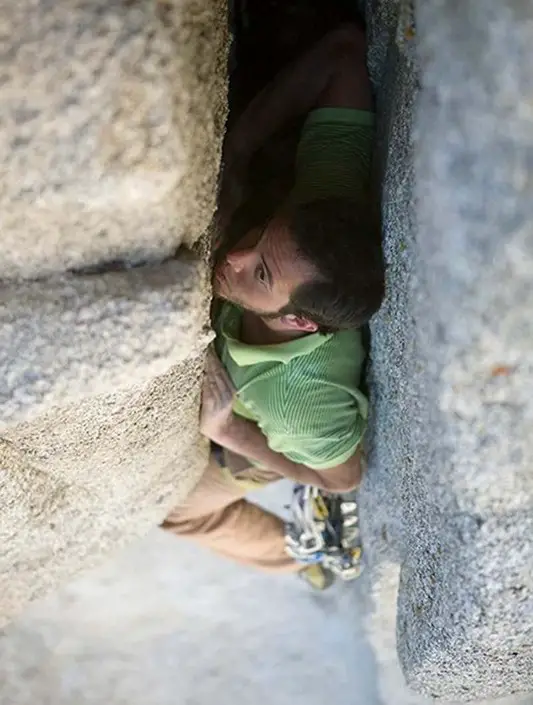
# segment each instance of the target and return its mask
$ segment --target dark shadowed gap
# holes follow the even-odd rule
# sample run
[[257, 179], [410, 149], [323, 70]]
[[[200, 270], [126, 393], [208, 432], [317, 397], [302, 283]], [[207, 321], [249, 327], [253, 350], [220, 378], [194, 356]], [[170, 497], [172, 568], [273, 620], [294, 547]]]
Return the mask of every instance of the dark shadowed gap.
[[[230, 21], [234, 37], [230, 67], [228, 131], [236, 118], [251, 100], [278, 72], [308, 49], [325, 34], [343, 22], [350, 21], [363, 24], [354, 0], [263, 0], [256, 2], [245, 0], [230, 0]], [[256, 154], [250, 168], [249, 193], [247, 200], [237, 212], [228, 234], [228, 243], [234, 242], [248, 229], [268, 217], [284, 199], [292, 187], [295, 152], [304, 116], [273, 136]]]

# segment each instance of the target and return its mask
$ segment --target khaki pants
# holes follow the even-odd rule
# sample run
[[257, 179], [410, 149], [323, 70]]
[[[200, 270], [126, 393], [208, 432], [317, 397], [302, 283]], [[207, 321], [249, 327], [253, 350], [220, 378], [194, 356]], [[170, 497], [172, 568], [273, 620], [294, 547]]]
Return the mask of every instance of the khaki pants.
[[243, 459], [232, 454], [226, 454], [228, 467], [220, 467], [213, 454], [199, 483], [183, 504], [171, 511], [163, 523], [162, 528], [175, 534], [192, 540], [236, 561], [270, 572], [297, 572], [302, 567], [285, 553], [284, 542], [284, 523], [279, 517], [247, 501], [245, 497], [248, 491], [259, 488], [281, 478], [271, 472], [248, 466]]

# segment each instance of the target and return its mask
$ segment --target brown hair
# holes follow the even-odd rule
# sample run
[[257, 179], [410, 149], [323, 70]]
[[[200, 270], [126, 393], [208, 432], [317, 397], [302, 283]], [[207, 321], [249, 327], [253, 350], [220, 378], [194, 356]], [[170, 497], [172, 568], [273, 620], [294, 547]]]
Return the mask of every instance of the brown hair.
[[369, 205], [338, 198], [327, 198], [291, 207], [284, 213], [292, 237], [300, 254], [312, 263], [320, 275], [316, 279], [301, 285], [291, 295], [290, 302], [278, 315], [291, 313], [308, 319], [319, 325], [319, 332], [327, 333], [349, 328], [357, 328], [367, 322], [380, 307], [384, 294], [384, 266], [381, 246], [379, 220], [375, 218]]

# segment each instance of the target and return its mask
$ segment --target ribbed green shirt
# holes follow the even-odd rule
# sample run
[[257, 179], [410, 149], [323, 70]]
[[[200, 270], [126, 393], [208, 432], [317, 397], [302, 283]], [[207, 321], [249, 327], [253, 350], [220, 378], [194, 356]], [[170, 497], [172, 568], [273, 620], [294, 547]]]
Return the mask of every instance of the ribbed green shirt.
[[[364, 352], [359, 331], [344, 331], [328, 335], [311, 334], [289, 342], [275, 345], [253, 346], [242, 343], [239, 339], [242, 312], [235, 306], [226, 302], [221, 308], [216, 324], [217, 336], [217, 351], [237, 391], [234, 412], [257, 423], [264, 434], [271, 449], [284, 455], [291, 460], [317, 470], [331, 468], [349, 459], [361, 441], [367, 422], [368, 402], [359, 389]], [[356, 199], [365, 192], [369, 180], [373, 138], [373, 115], [365, 111], [337, 108], [323, 108], [311, 112], [304, 126], [297, 153], [295, 186], [290, 197], [291, 202], [306, 202], [330, 196], [337, 196]]]
[[257, 423], [266, 437], [270, 448], [292, 460], [317, 470], [333, 467], [347, 460], [358, 446], [365, 428], [367, 416], [367, 400], [358, 389], [364, 355], [359, 331], [347, 331], [326, 335], [316, 333], [288, 342], [274, 345], [252, 346], [243, 343], [238, 339], [243, 312], [231, 304], [225, 304], [220, 314], [217, 343], [218, 353], [237, 391], [234, 412]]
[[297, 151], [295, 170], [295, 185], [289, 198], [290, 202], [301, 203], [328, 197], [340, 197], [356, 200], [365, 192], [369, 184], [374, 137], [374, 114], [368, 111], [343, 108], [321, 108], [311, 111], [304, 124]]

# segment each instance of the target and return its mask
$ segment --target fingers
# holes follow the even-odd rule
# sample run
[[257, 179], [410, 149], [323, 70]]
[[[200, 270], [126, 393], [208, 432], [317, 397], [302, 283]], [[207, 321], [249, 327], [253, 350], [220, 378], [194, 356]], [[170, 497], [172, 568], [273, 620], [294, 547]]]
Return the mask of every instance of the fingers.
[[225, 371], [219, 371], [214, 378], [214, 385], [220, 398], [229, 401], [233, 397], [234, 393], [234, 388]]
[[220, 399], [231, 399], [236, 391], [224, 367], [220, 361], [213, 347], [209, 347], [206, 358], [206, 380], [209, 386], [210, 391]]
[[219, 375], [221, 371], [225, 374], [225, 370], [222, 365], [215, 350], [213, 346], [210, 346], [207, 351], [206, 360], [205, 373], [208, 378], [214, 378]]
[[210, 376], [214, 369], [214, 365], [218, 359], [216, 352], [213, 345], [210, 345], [207, 350], [205, 361], [205, 372], [206, 376]]
[[214, 359], [217, 363], [219, 360], [218, 355], [217, 355], [215, 347], [213, 343], [211, 343], [207, 349], [206, 358], [206, 363], [208, 364], [212, 362]]
[[225, 377], [229, 380], [228, 375], [213, 346], [210, 346], [208, 349], [206, 359], [206, 373], [212, 376], [220, 376]]

